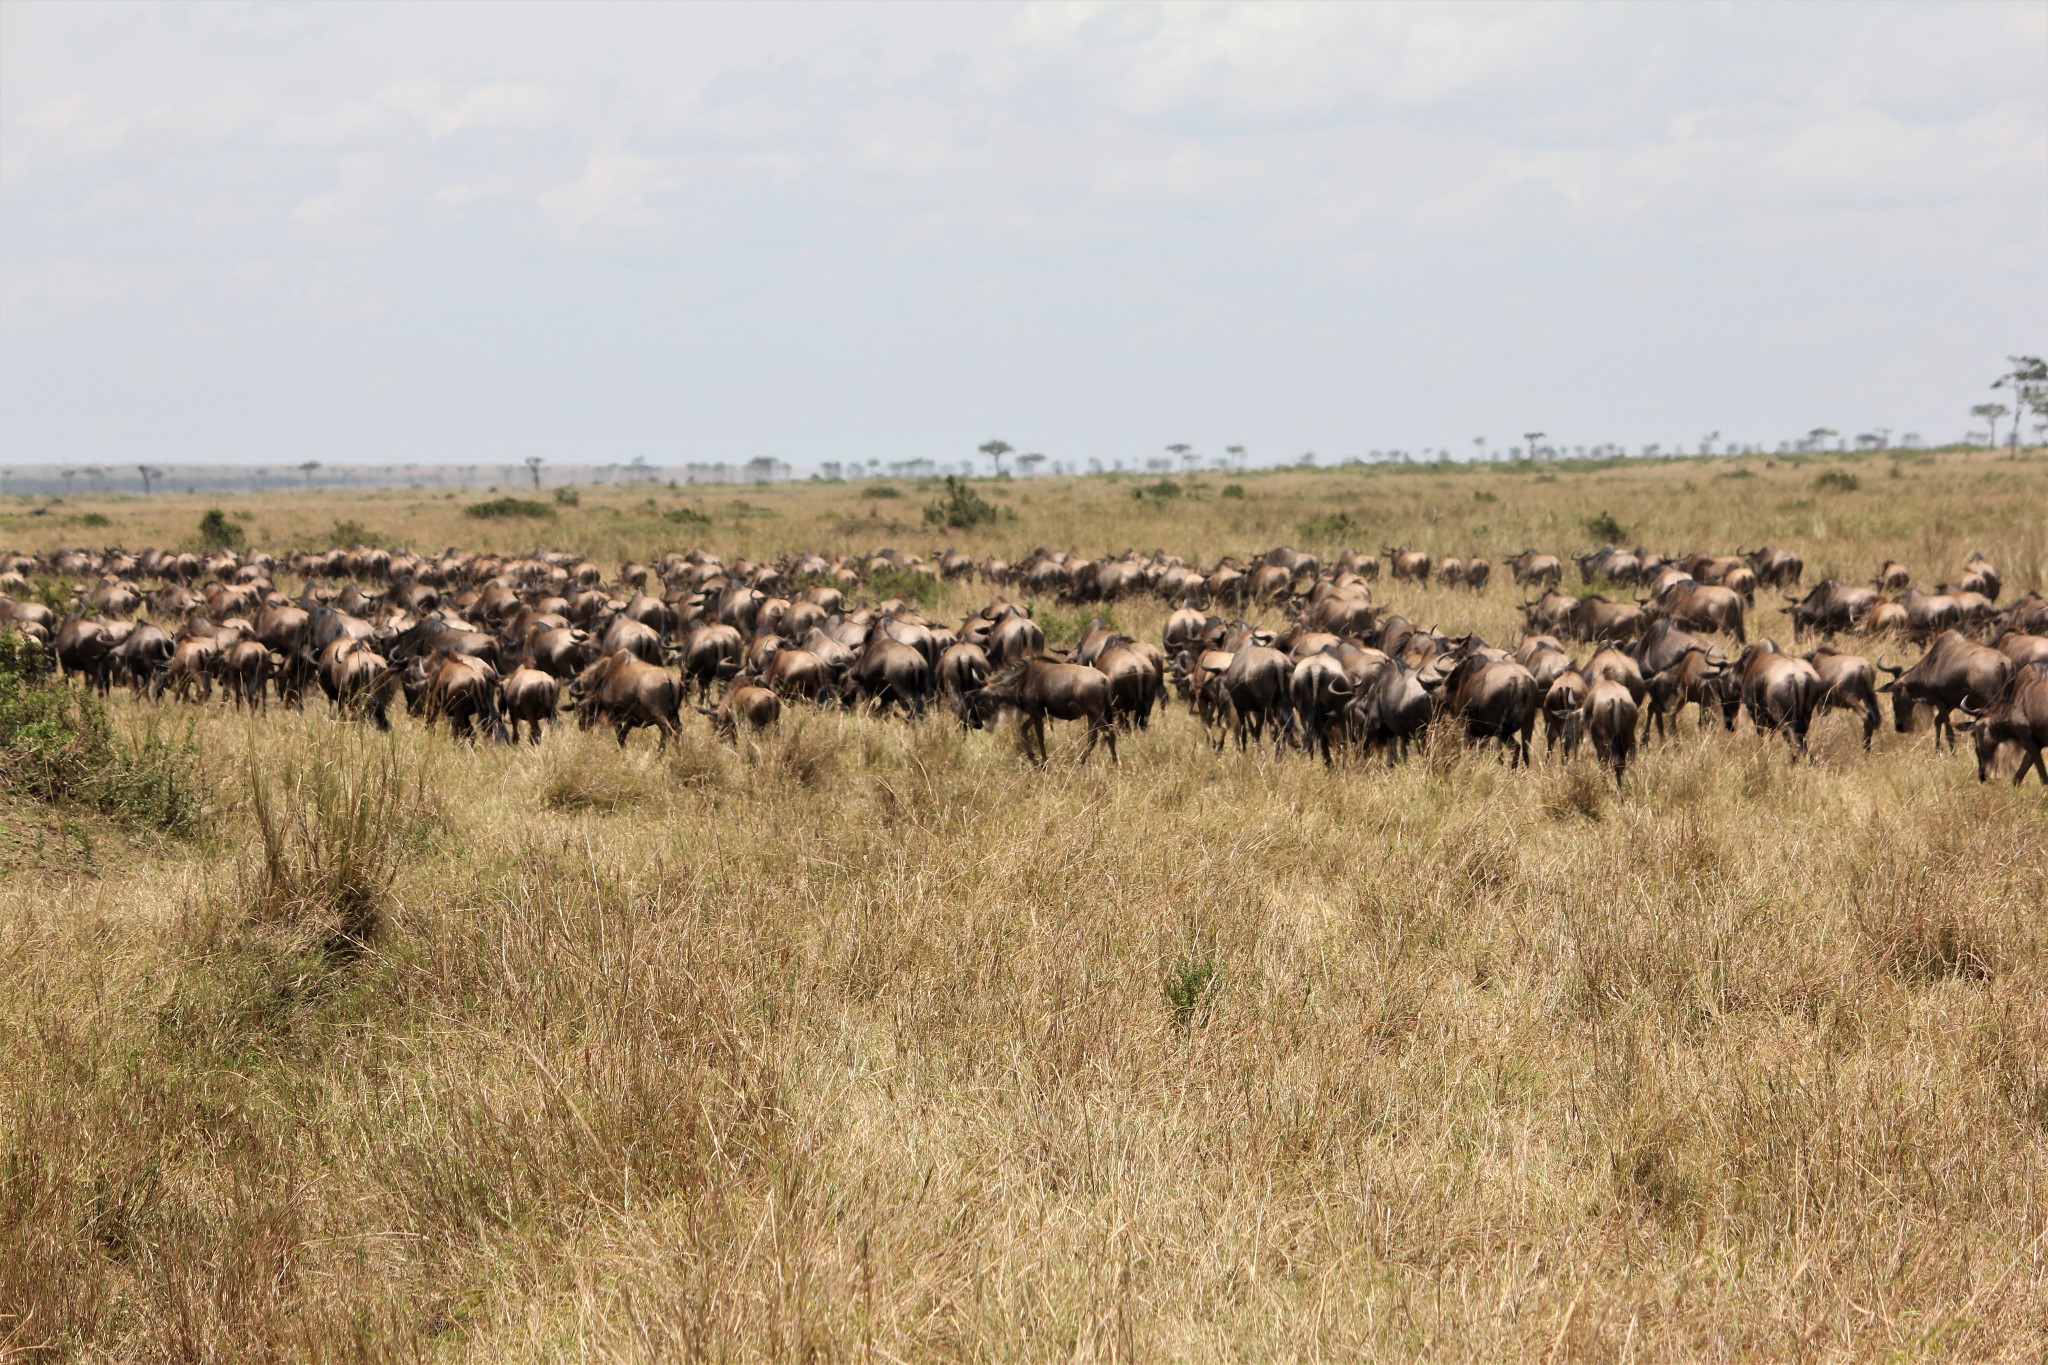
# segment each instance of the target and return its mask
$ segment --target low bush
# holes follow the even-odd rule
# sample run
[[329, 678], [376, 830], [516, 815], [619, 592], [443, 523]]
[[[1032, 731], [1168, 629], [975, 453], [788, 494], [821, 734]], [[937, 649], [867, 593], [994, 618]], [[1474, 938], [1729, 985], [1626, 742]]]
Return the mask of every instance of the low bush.
[[1151, 484], [1132, 489], [1132, 496], [1134, 500], [1142, 501], [1148, 498], [1157, 501], [1167, 501], [1182, 496], [1186, 490], [1170, 478], [1162, 478]]
[[706, 514], [691, 508], [683, 507], [671, 510], [663, 514], [663, 519], [673, 524], [699, 526], [710, 526], [713, 520]]
[[1855, 474], [1838, 470], [1830, 470], [1819, 475], [1814, 481], [1814, 489], [1821, 491], [1854, 492], [1860, 488], [1860, 480]]
[[1588, 534], [1598, 541], [1617, 544], [1627, 539], [1628, 533], [1621, 523], [1605, 509], [1583, 522]]
[[197, 801], [191, 745], [175, 743], [154, 724], [133, 742], [114, 733], [105, 705], [96, 695], [48, 674], [39, 647], [14, 634], [0, 633], [0, 790], [49, 804], [83, 807], [122, 823], [184, 834], [196, 825]]
[[242, 528], [234, 523], [220, 508], [211, 508], [200, 519], [198, 530], [200, 547], [207, 550], [238, 549], [245, 547], [246, 537]]
[[551, 497], [557, 506], [570, 507], [580, 506], [580, 493], [575, 487], [565, 486], [554, 489]]
[[556, 514], [551, 506], [535, 500], [504, 496], [492, 500], [471, 504], [464, 508], [464, 514], [469, 517], [484, 520], [524, 518], [553, 520]]
[[1302, 523], [1298, 527], [1300, 538], [1306, 543], [1327, 543], [1350, 539], [1362, 529], [1358, 522], [1347, 512], [1339, 510]]
[[1221, 498], [1231, 500], [1243, 500], [1246, 496], [1246, 491], [1243, 485], [1235, 483], [1229, 483], [1222, 487], [1219, 494]]
[[936, 577], [911, 570], [885, 568], [873, 574], [867, 584], [868, 594], [879, 600], [899, 598], [922, 607], [934, 606], [940, 600], [942, 585]]
[[878, 500], [889, 499], [897, 499], [903, 496], [901, 490], [893, 485], [885, 483], [870, 484], [863, 488], [860, 494], [861, 498]]
[[998, 509], [974, 490], [966, 481], [956, 476], [947, 476], [943, 496], [924, 508], [924, 520], [929, 525], [964, 530], [995, 523], [999, 516]]

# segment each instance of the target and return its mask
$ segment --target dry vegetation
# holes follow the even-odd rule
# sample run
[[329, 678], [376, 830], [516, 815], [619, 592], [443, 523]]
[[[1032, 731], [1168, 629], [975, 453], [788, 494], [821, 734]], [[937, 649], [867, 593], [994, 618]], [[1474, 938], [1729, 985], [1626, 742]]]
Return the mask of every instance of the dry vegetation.
[[[149, 742], [190, 744], [190, 831], [0, 795], [0, 1355], [98, 1360], [266, 1358], [1430, 1359], [2040, 1359], [2048, 1343], [2048, 800], [1886, 728], [1867, 758], [1851, 716], [1820, 721], [1811, 767], [1746, 731], [1653, 742], [1619, 793], [1585, 761], [1518, 772], [1449, 742], [1395, 771], [1211, 752], [1183, 710], [1125, 747], [1122, 767], [1022, 766], [1005, 738], [802, 710], [744, 753], [692, 725], [669, 755], [562, 728], [537, 750], [458, 747], [409, 723], [387, 736], [335, 723], [317, 702], [303, 715], [177, 710]], [[1657, 548], [1789, 543], [1818, 576], [1863, 577], [1893, 553], [1929, 584], [1981, 549], [2021, 592], [2048, 579], [2048, 463], [1955, 455], [1855, 464], [1860, 490], [1816, 488], [1823, 465], [1703, 464], [1539, 473], [1354, 470], [1204, 478], [1205, 492], [1133, 500], [1134, 481], [1032, 481], [992, 489], [1017, 520], [945, 537], [914, 524], [924, 492], [868, 503], [844, 487], [585, 493], [542, 525], [472, 520], [418, 492], [232, 499], [257, 545], [324, 542], [340, 521], [390, 543], [526, 549], [538, 540], [613, 560], [687, 542], [756, 556], [791, 547], [1152, 548], [1202, 557], [1303, 539], [1301, 524], [1344, 511], [1367, 549], [1403, 541], [1447, 553], [1583, 548], [1599, 510]], [[163, 496], [0, 514], [0, 544], [179, 543], [213, 499]], [[1383, 584], [1379, 595], [1417, 619], [1509, 637], [1516, 594], [1500, 580], [1485, 597]], [[1163, 607], [1116, 610], [1156, 640]], [[117, 698], [115, 730], [139, 736], [150, 721]], [[710, 527], [663, 522], [679, 506], [702, 507]]]

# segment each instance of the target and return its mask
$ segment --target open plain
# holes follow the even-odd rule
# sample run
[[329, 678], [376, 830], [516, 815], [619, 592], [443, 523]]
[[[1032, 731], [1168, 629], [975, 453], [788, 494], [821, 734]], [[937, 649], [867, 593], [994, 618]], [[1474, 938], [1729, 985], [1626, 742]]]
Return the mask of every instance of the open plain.
[[[301, 709], [139, 699], [115, 685], [97, 764], [68, 791], [31, 790], [24, 728], [0, 739], [0, 1357], [64, 1359], [2041, 1359], [2048, 1333], [2048, 785], [1980, 779], [1970, 739], [1938, 753], [1925, 716], [1910, 734], [1831, 710], [1813, 720], [1807, 759], [1748, 719], [1646, 735], [1623, 777], [1537, 742], [1525, 769], [1441, 721], [1407, 759], [1210, 741], [1179, 695], [1083, 764], [1081, 726], [1052, 722], [1047, 763], [1027, 764], [1008, 725], [967, 729], [943, 703], [916, 719], [788, 700], [773, 727], [725, 743], [687, 702], [674, 740], [559, 723], [536, 744], [462, 743], [393, 707], [390, 731], [342, 717], [313, 689]], [[1794, 549], [1805, 580], [1864, 584], [1891, 558], [1930, 592], [1980, 553], [2002, 572], [2001, 609], [2048, 584], [2048, 458], [1963, 450], [1838, 457], [1325, 469], [972, 482], [997, 519], [965, 530], [925, 521], [948, 490], [921, 482], [585, 487], [529, 518], [464, 515], [498, 489], [76, 497], [0, 507], [0, 547], [198, 549], [199, 526], [277, 557], [276, 591], [299, 595], [288, 554], [339, 546], [587, 557], [606, 571], [696, 546], [728, 563], [836, 553], [1174, 555], [1197, 567], [1290, 544], [1320, 559], [1399, 546], [1493, 562], [1484, 588], [1376, 579], [1378, 612], [1514, 650], [1527, 597], [1505, 566], [1516, 551]], [[1157, 646], [1177, 601], [1142, 591], [1102, 603], [905, 572], [885, 583], [943, 626], [1001, 597], [1027, 607], [1053, 647], [1074, 645], [1093, 616]], [[1801, 650], [1778, 590], [1761, 587], [1746, 632]], [[23, 575], [60, 615], [93, 576]], [[1842, 650], [1909, 664], [1922, 644], [1842, 635]], [[1214, 611], [1285, 632], [1287, 608], [1256, 601]]]

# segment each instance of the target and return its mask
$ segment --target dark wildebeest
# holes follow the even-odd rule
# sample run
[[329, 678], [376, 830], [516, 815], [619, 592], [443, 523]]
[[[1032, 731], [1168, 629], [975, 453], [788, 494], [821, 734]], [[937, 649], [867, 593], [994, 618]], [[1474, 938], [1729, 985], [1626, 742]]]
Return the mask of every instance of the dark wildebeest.
[[1936, 748], [1941, 748], [1945, 734], [1950, 748], [1955, 744], [1951, 713], [1966, 701], [1982, 708], [2004, 694], [2013, 673], [2012, 661], [2001, 651], [1973, 642], [1956, 630], [1943, 633], [1912, 668], [1891, 667], [1880, 658], [1876, 666], [1893, 678], [1877, 690], [1893, 695], [1896, 730], [1909, 733], [1915, 709], [1923, 703], [1933, 708]]
[[1112, 636], [1108, 645], [1100, 651], [1092, 664], [1109, 679], [1112, 716], [1120, 726], [1135, 722], [1140, 729], [1149, 729], [1149, 717], [1153, 708], [1162, 703], [1163, 679], [1161, 668], [1143, 648], [1119, 636]]
[[1216, 683], [1241, 750], [1261, 739], [1269, 721], [1272, 726], [1276, 748], [1288, 741], [1292, 726], [1292, 710], [1289, 686], [1293, 664], [1281, 651], [1262, 644], [1247, 644], [1237, 650], [1231, 663]]
[[1743, 556], [1759, 582], [1776, 587], [1797, 586], [1803, 576], [1803, 560], [1796, 553], [1768, 544]]
[[542, 723], [554, 724], [559, 698], [559, 683], [554, 676], [537, 668], [521, 666], [505, 679], [502, 688], [502, 710], [504, 718], [516, 740], [522, 722], [528, 726], [530, 743], [540, 743]]
[[1397, 549], [1389, 548], [1382, 551], [1390, 567], [1391, 576], [1397, 581], [1404, 580], [1421, 583], [1429, 580], [1432, 563], [1431, 556], [1425, 552], [1416, 551], [1402, 547]]
[[715, 734], [725, 742], [736, 743], [741, 725], [757, 733], [774, 726], [782, 713], [780, 699], [770, 690], [743, 678], [736, 681], [734, 686], [717, 708], [698, 706], [698, 711], [707, 717]]
[[495, 668], [479, 656], [436, 649], [434, 653], [416, 658], [406, 667], [405, 684], [410, 708], [432, 728], [440, 718], [448, 719], [453, 737], [468, 740], [479, 731], [503, 742], [512, 742], [502, 723], [499, 707], [500, 678]]
[[1965, 566], [1959, 587], [1966, 591], [1976, 592], [1995, 602], [2002, 589], [2001, 576], [1993, 564], [1979, 553], [1974, 553]]
[[324, 694], [342, 716], [353, 720], [366, 714], [379, 731], [390, 729], [387, 710], [391, 696], [401, 683], [398, 670], [373, 648], [365, 636], [337, 635], [322, 651], [314, 671]]
[[590, 664], [570, 685], [572, 704], [578, 712], [581, 729], [605, 722], [613, 727], [620, 747], [625, 747], [631, 729], [650, 726], [658, 731], [661, 750], [679, 732], [682, 685], [678, 677], [662, 667], [650, 664], [623, 650]]
[[1668, 619], [1687, 629], [1731, 634], [1739, 643], [1745, 642], [1743, 598], [1729, 587], [1700, 584], [1692, 580], [1680, 579], [1643, 604], [1646, 616], [1652, 621]]
[[1702, 728], [1709, 726], [1718, 714], [1732, 728], [1733, 710], [1723, 710], [1723, 694], [1720, 683], [1724, 664], [1712, 656], [1705, 646], [1695, 645], [1667, 667], [1649, 675], [1645, 680], [1650, 717], [1660, 737], [1666, 733], [1666, 717], [1674, 722], [1688, 703], [1699, 706], [1699, 723]]
[[1872, 582], [1873, 586], [1884, 592], [1895, 592], [1902, 591], [1910, 585], [1910, 572], [1904, 565], [1893, 559], [1887, 559], [1880, 567]]
[[1048, 758], [1045, 734], [1046, 719], [1085, 720], [1088, 728], [1080, 758], [1084, 764], [1099, 740], [1107, 745], [1113, 762], [1118, 762], [1115, 725], [1111, 713], [1109, 679], [1097, 669], [1032, 656], [1003, 665], [973, 697], [972, 704], [977, 720], [984, 726], [1006, 712], [1020, 716], [1023, 748], [1027, 760], [1043, 764]]
[[1863, 748], [1870, 750], [1873, 735], [1881, 725], [1881, 712], [1876, 697], [1876, 671], [1869, 660], [1859, 655], [1842, 653], [1823, 646], [1805, 656], [1820, 676], [1824, 688], [1819, 704], [1821, 710], [1846, 710], [1858, 715], [1863, 720]]
[[1762, 640], [1748, 647], [1733, 667], [1740, 702], [1759, 731], [1772, 730], [1784, 736], [1796, 755], [1807, 754], [1807, 735], [1824, 688], [1816, 668], [1805, 660], [1782, 653], [1772, 641]]
[[1972, 711], [1967, 700], [1962, 706], [1971, 717], [1959, 727], [1971, 731], [1976, 749], [1980, 782], [1987, 781], [1999, 750], [2004, 744], [2013, 744], [2021, 751], [2021, 761], [2013, 776], [2014, 786], [2021, 783], [2030, 767], [2038, 773], [2044, 786], [2048, 786], [2048, 764], [2044, 764], [2043, 751], [2048, 744], [2048, 662], [2035, 662], [2015, 672], [2007, 691], [1996, 701], [1980, 711]]
[[1443, 693], [1448, 713], [1462, 721], [1469, 737], [1476, 740], [1494, 739], [1510, 754], [1511, 766], [1529, 762], [1529, 747], [1541, 698], [1533, 677], [1527, 669], [1509, 659], [1490, 659], [1475, 652], [1459, 662], [1444, 682]]
[[1558, 629], [1584, 641], [1621, 641], [1635, 638], [1640, 635], [1647, 622], [1642, 608], [1632, 603], [1624, 604], [1615, 603], [1599, 594], [1592, 594], [1576, 602], [1567, 617], [1558, 623]]
[[933, 669], [920, 651], [877, 630], [871, 632], [867, 641], [846, 671], [843, 687], [859, 697], [884, 709], [893, 704], [901, 707], [912, 718], [920, 717], [933, 692]]
[[714, 683], [730, 680], [740, 670], [745, 643], [739, 629], [727, 623], [701, 624], [689, 633], [684, 644], [682, 670], [686, 678], [695, 682], [699, 701], [707, 700]]
[[175, 650], [175, 644], [169, 636], [154, 624], [142, 621], [109, 653], [108, 662], [110, 679], [126, 678], [138, 698], [142, 696], [156, 677], [167, 665]]
[[1520, 586], [1543, 585], [1554, 587], [1560, 582], [1562, 570], [1560, 561], [1554, 556], [1540, 553], [1532, 547], [1507, 560], [1515, 583]]
[[1441, 686], [1442, 676], [1433, 669], [1419, 672], [1397, 659], [1383, 659], [1367, 685], [1355, 689], [1344, 711], [1353, 741], [1369, 755], [1374, 746], [1384, 746], [1389, 766], [1405, 758], [1412, 740], [1425, 733], [1434, 715], [1433, 693]]
[[1793, 621], [1795, 638], [1803, 638], [1809, 634], [1829, 635], [1848, 631], [1880, 597], [1874, 588], [1846, 585], [1834, 579], [1827, 579], [1818, 584], [1801, 599], [1784, 596], [1787, 605], [1784, 609]]
[[1591, 745], [1601, 764], [1612, 766], [1617, 784], [1621, 784], [1634, 746], [1639, 707], [1637, 701], [1621, 683], [1612, 679], [1601, 679], [1590, 684], [1578, 710], [1575, 727]]
[[1332, 762], [1332, 733], [1342, 725], [1351, 690], [1345, 668], [1332, 644], [1327, 650], [1299, 659], [1294, 663], [1289, 682], [1291, 707], [1300, 720], [1302, 747], [1312, 751], [1319, 745], [1326, 766]]
[[1584, 676], [1574, 669], [1561, 673], [1552, 680], [1545, 691], [1542, 706], [1545, 723], [1546, 752], [1554, 751], [1561, 740], [1564, 746], [1564, 755], [1568, 760], [1575, 755], [1579, 734], [1579, 709], [1587, 694], [1588, 685]]

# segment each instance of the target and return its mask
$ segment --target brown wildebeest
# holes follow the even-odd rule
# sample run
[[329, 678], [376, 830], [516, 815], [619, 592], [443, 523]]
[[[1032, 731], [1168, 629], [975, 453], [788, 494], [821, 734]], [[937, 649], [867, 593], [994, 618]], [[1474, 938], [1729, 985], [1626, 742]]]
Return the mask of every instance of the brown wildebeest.
[[1289, 686], [1293, 665], [1286, 655], [1268, 645], [1252, 643], [1240, 647], [1216, 684], [1241, 751], [1262, 739], [1268, 722], [1273, 728], [1276, 748], [1285, 743], [1292, 729], [1292, 710]]
[[921, 716], [933, 692], [933, 670], [922, 652], [877, 630], [872, 633], [847, 670], [842, 689], [885, 710], [893, 703], [914, 719]]
[[448, 719], [453, 737], [466, 740], [480, 731], [506, 743], [512, 742], [503, 727], [499, 707], [499, 674], [487, 661], [470, 654], [439, 650], [416, 659], [406, 668], [405, 683], [410, 708], [431, 728], [442, 718]]
[[503, 682], [503, 716], [516, 740], [522, 722], [528, 725], [530, 743], [540, 743], [542, 723], [554, 724], [559, 698], [559, 684], [556, 678], [539, 669], [522, 665]]
[[1976, 592], [1995, 602], [2003, 588], [2000, 573], [1993, 564], [1979, 553], [1974, 553], [1964, 567], [1963, 575], [1959, 586], [1966, 591]]
[[739, 629], [727, 623], [702, 624], [690, 632], [684, 645], [682, 670], [684, 677], [696, 684], [699, 701], [707, 700], [714, 683], [731, 679], [740, 669], [745, 643]]
[[1612, 766], [1617, 784], [1621, 785], [1629, 758], [1633, 752], [1639, 708], [1636, 700], [1619, 681], [1601, 678], [1590, 685], [1578, 710], [1574, 728], [1583, 733], [1601, 764]]
[[780, 697], [821, 702], [833, 692], [833, 679], [831, 671], [825, 661], [812, 651], [800, 647], [786, 646], [776, 651], [768, 663], [763, 682]]
[[1583, 641], [1617, 641], [1633, 639], [1640, 635], [1647, 622], [1642, 608], [1632, 603], [1615, 603], [1596, 593], [1577, 601], [1566, 618], [1557, 627]]
[[1873, 735], [1881, 725], [1881, 711], [1877, 701], [1875, 669], [1869, 660], [1859, 655], [1841, 653], [1825, 646], [1804, 656], [1819, 674], [1823, 687], [1819, 710], [1846, 710], [1858, 715], [1863, 720], [1863, 748], [1870, 750]]
[[1526, 628], [1532, 634], [1568, 633], [1572, 618], [1578, 607], [1579, 598], [1559, 591], [1553, 586], [1541, 598], [1523, 603]]
[[[2048, 636], [2015, 630], [2007, 630], [1993, 642], [1993, 646], [2010, 659], [2017, 670], [2035, 662], [2048, 661]], [[117, 648], [116, 654], [129, 643], [125, 641], [122, 647]]]
[[1048, 758], [1045, 735], [1045, 719], [1086, 720], [1088, 728], [1080, 758], [1084, 764], [1099, 740], [1107, 744], [1113, 762], [1117, 762], [1116, 729], [1111, 713], [1110, 680], [1097, 669], [1035, 657], [1016, 661], [1001, 667], [973, 697], [973, 708], [978, 721], [986, 725], [1007, 711], [1019, 715], [1025, 758], [1041, 764]]
[[1667, 667], [1650, 675], [1645, 681], [1650, 717], [1660, 738], [1666, 733], [1666, 717], [1674, 723], [1687, 704], [1696, 704], [1699, 709], [1699, 725], [1703, 728], [1710, 726], [1718, 713], [1732, 728], [1733, 711], [1724, 709], [1724, 695], [1720, 682], [1724, 665], [1704, 645], [1695, 645]]
[[950, 646], [940, 657], [937, 669], [937, 684], [940, 694], [947, 698], [957, 718], [965, 725], [971, 722], [968, 697], [985, 683], [994, 669], [985, 651], [977, 644], [962, 642]]
[[176, 643], [173, 655], [157, 678], [156, 693], [160, 697], [166, 686], [174, 691], [180, 701], [192, 700], [192, 695], [196, 690], [199, 702], [210, 699], [217, 662], [222, 652], [222, 638], [214, 635], [186, 637]]
[[266, 710], [268, 683], [273, 661], [271, 651], [257, 640], [243, 640], [216, 655], [216, 669], [225, 693], [238, 711], [246, 704], [252, 710]]
[[2043, 751], [2048, 744], [2048, 662], [2035, 662], [2017, 671], [2004, 695], [1980, 712], [1972, 712], [1967, 700], [1962, 707], [1970, 717], [1960, 728], [1971, 731], [1978, 759], [1979, 781], [1987, 781], [2000, 748], [2009, 743], [2021, 750], [2021, 761], [2013, 776], [2014, 785], [2020, 785], [2030, 767], [2038, 773], [2044, 786], [2048, 786], [2048, 764], [2044, 764]]
[[1881, 655], [1876, 666], [1893, 678], [1877, 690], [1893, 695], [1896, 729], [1901, 733], [1910, 733], [1914, 711], [1923, 703], [1933, 708], [1936, 749], [1941, 748], [1945, 733], [1949, 747], [1954, 748], [1954, 730], [1951, 713], [1966, 701], [1983, 708], [2005, 693], [2013, 672], [2012, 661], [2000, 651], [1977, 643], [1951, 629], [1940, 636], [1921, 659], [1909, 669], [1886, 665]]
[[736, 743], [739, 727], [743, 725], [751, 731], [759, 732], [773, 727], [781, 716], [781, 702], [774, 692], [744, 678], [737, 679], [734, 686], [717, 708], [699, 706], [697, 711], [709, 718], [714, 733], [725, 742]]
[[1643, 604], [1646, 616], [1652, 620], [1669, 619], [1688, 629], [1730, 634], [1740, 643], [1745, 643], [1743, 598], [1730, 587], [1700, 584], [1689, 580], [1680, 580]]
[[1460, 661], [1445, 680], [1443, 691], [1448, 713], [1463, 722], [1469, 739], [1496, 741], [1508, 752], [1512, 766], [1529, 762], [1529, 747], [1541, 699], [1532, 675], [1525, 668], [1509, 659], [1492, 660], [1475, 653]]
[[1141, 729], [1149, 729], [1149, 717], [1154, 707], [1162, 703], [1163, 679], [1161, 668], [1144, 650], [1120, 636], [1112, 636], [1110, 642], [1099, 654], [1092, 664], [1110, 680], [1110, 704], [1113, 718], [1120, 727], [1134, 723]]
[[1794, 552], [1768, 544], [1757, 550], [1748, 552], [1743, 557], [1759, 582], [1776, 587], [1797, 586], [1803, 576], [1804, 567], [1802, 558]]
[[1295, 660], [1289, 682], [1290, 704], [1300, 723], [1300, 742], [1305, 750], [1314, 751], [1319, 745], [1326, 767], [1332, 763], [1332, 737], [1344, 725], [1344, 709], [1351, 697], [1351, 685], [1333, 642], [1326, 650]]
[[1541, 553], [1531, 547], [1507, 560], [1515, 583], [1519, 586], [1546, 585], [1554, 588], [1560, 583], [1562, 572], [1561, 563], [1556, 556]]
[[1759, 731], [1772, 730], [1784, 736], [1796, 755], [1807, 755], [1807, 735], [1824, 688], [1816, 668], [1805, 660], [1781, 653], [1773, 641], [1763, 640], [1749, 646], [1733, 667], [1739, 699]]
[[1604, 680], [1612, 680], [1621, 684], [1629, 691], [1631, 698], [1640, 706], [1646, 692], [1646, 684], [1640, 666], [1632, 656], [1609, 644], [1597, 650], [1581, 671], [1590, 686]]
[[391, 697], [400, 685], [399, 672], [362, 637], [340, 635], [333, 639], [322, 652], [314, 670], [323, 692], [343, 718], [354, 719], [367, 715], [378, 730], [390, 730], [387, 710]]
[[1574, 757], [1579, 739], [1579, 709], [1587, 694], [1588, 685], [1584, 676], [1575, 670], [1569, 670], [1553, 678], [1544, 694], [1542, 709], [1545, 723], [1546, 751], [1551, 752], [1563, 741], [1565, 759]]
[[1432, 560], [1428, 553], [1402, 547], [1397, 549], [1389, 548], [1382, 551], [1390, 567], [1391, 576], [1396, 580], [1427, 582], [1430, 576]]
[[1031, 617], [1014, 612], [995, 624], [989, 633], [987, 651], [991, 664], [998, 668], [1017, 660], [1042, 655], [1045, 649], [1045, 636], [1043, 630]]
[[578, 712], [581, 729], [603, 722], [613, 726], [619, 744], [623, 749], [632, 728], [653, 727], [660, 733], [659, 748], [664, 750], [670, 738], [679, 732], [682, 684], [675, 674], [621, 651], [590, 664], [570, 685], [572, 704]]
[[1910, 584], [1910, 572], [1904, 565], [1894, 559], [1887, 559], [1880, 567], [1872, 582], [1875, 587], [1881, 591], [1888, 592], [1904, 591]]

